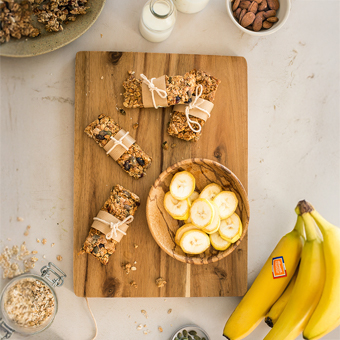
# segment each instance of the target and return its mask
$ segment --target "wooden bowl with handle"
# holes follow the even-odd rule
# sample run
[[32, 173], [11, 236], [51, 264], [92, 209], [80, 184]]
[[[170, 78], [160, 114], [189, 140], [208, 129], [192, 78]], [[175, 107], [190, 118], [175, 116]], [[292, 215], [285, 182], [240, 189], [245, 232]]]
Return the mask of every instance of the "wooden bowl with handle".
[[[149, 228], [153, 237], [157, 243], [167, 254], [180, 261], [191, 264], [206, 264], [218, 261], [233, 252], [242, 241], [247, 232], [249, 221], [249, 203], [247, 194], [242, 184], [239, 180], [228, 168], [217, 162], [206, 159], [194, 158], [181, 161], [171, 166], [163, 172], [160, 175], [151, 188], [147, 199], [146, 212], [147, 220]], [[195, 177], [196, 183], [196, 189], [199, 193], [207, 185], [211, 183], [216, 183], [220, 185], [223, 190], [234, 192], [238, 199], [238, 205], [236, 212], [241, 218], [243, 229], [242, 234], [239, 240], [224, 251], [215, 250], [211, 245], [204, 253], [196, 255], [190, 255], [183, 252], [180, 246], [175, 243], [175, 236], [177, 229], [183, 225], [185, 221], [178, 221], [171, 217], [164, 208], [164, 196], [169, 190], [169, 186], [173, 175], [180, 171], [188, 171]]]

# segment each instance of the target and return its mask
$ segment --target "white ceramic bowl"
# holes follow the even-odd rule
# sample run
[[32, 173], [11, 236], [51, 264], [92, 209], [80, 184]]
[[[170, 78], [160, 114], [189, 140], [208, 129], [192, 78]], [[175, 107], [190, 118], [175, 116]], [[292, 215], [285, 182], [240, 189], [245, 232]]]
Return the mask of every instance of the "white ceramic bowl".
[[233, 15], [232, 7], [232, 3], [233, 4], [231, 0], [226, 0], [226, 6], [228, 14], [234, 24], [242, 31], [248, 34], [259, 37], [268, 35], [273, 33], [277, 31], [284, 25], [288, 18], [291, 8], [291, 0], [279, 0], [280, 4], [280, 8], [277, 12], [277, 16], [279, 20], [278, 22], [273, 25], [270, 29], [262, 30], [255, 32], [251, 30], [245, 28], [241, 26]]

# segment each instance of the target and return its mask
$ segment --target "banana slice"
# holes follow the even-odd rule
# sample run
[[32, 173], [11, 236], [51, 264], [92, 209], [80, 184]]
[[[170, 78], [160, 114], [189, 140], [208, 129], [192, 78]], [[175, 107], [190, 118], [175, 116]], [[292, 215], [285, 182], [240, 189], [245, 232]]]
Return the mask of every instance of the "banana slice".
[[217, 250], [223, 251], [227, 249], [231, 244], [231, 243], [225, 240], [220, 236], [219, 232], [215, 232], [215, 233], [210, 234], [210, 241], [212, 246]]
[[182, 248], [183, 252], [190, 254], [200, 254], [202, 253], [209, 248], [210, 244], [210, 239], [208, 235], [202, 231], [198, 230], [191, 230], [186, 232], [185, 232], [180, 240], [180, 247]]
[[191, 224], [185, 224], [176, 231], [175, 239], [175, 243], [178, 245], [180, 245], [180, 241], [185, 232], [195, 229], [198, 230], [198, 229], [195, 225]]
[[200, 198], [204, 198], [209, 200], [213, 200], [215, 196], [221, 192], [222, 192], [222, 190], [221, 186], [215, 183], [210, 183], [212, 184], [207, 185], [202, 191], [199, 196]]
[[240, 237], [242, 233], [242, 223], [239, 217], [235, 212], [231, 216], [226, 219], [222, 220], [220, 225], [219, 232], [220, 236], [225, 240], [231, 243], [235, 243]]
[[196, 191], [195, 191], [188, 197], [189, 205], [191, 206], [193, 202], [194, 201], [199, 197], [199, 193]]
[[234, 192], [228, 191], [223, 191], [218, 194], [217, 194], [213, 200], [214, 203], [218, 206], [219, 210], [219, 214], [221, 219], [225, 219], [230, 216], [234, 213], [236, 209], [238, 204], [238, 200]]
[[187, 200], [178, 200], [173, 197], [170, 192], [167, 192], [164, 197], [164, 206], [166, 210], [174, 219], [181, 220], [185, 220], [189, 218], [189, 204]]
[[172, 179], [170, 185], [170, 191], [173, 197], [177, 199], [178, 200], [182, 200], [186, 199], [194, 192], [195, 186], [195, 180], [194, 176], [190, 173], [186, 171], [182, 171], [175, 174]]
[[193, 202], [191, 207], [190, 210], [190, 217], [193, 224], [200, 228], [203, 228], [207, 226], [213, 221], [214, 215], [214, 209], [212, 203], [205, 199], [198, 198]]
[[192, 221], [189, 215], [188, 219], [187, 219], [184, 221], [186, 225], [187, 224], [192, 224]]
[[214, 209], [214, 217], [211, 223], [207, 226], [201, 230], [209, 234], [217, 232], [219, 228], [220, 224], [220, 218], [218, 210], [218, 208], [213, 202], [212, 205]]

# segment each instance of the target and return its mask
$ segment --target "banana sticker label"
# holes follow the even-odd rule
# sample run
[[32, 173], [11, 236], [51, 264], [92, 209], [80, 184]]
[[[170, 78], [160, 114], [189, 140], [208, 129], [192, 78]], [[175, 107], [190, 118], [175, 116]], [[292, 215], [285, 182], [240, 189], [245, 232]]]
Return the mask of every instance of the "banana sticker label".
[[279, 278], [286, 277], [287, 275], [286, 269], [283, 257], [282, 256], [280, 257], [276, 257], [272, 259], [272, 269], [273, 277], [274, 279]]

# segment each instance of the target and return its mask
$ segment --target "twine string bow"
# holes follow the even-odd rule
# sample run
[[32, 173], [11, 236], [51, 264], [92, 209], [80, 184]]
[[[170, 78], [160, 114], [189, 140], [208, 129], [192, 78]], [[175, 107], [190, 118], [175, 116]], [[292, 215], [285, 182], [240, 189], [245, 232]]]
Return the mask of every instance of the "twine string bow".
[[128, 224], [132, 222], [134, 218], [132, 215], [130, 215], [122, 221], [114, 222], [109, 222], [105, 220], [95, 217], [93, 219], [107, 225], [111, 228], [110, 232], [106, 234], [106, 239], [108, 239], [108, 240], [113, 238], [113, 236], [117, 237], [117, 231], [123, 234], [123, 235], [127, 235], [126, 234], [123, 230], [119, 229], [120, 226], [124, 224]]
[[158, 109], [157, 108], [160, 106], [157, 106], [155, 101], [154, 92], [156, 92], [160, 97], [164, 99], [167, 98], [167, 94], [166, 91], [158, 88], [153, 84], [153, 81], [157, 78], [151, 78], [151, 80], [148, 79], [144, 74], [140, 74], [141, 78], [143, 79], [143, 83], [147, 85], [150, 92], [151, 92], [152, 100], [154, 108]]
[[[186, 118], [190, 129], [195, 133], [200, 133], [202, 128], [200, 124], [200, 123], [197, 122], [191, 119], [190, 118], [189, 116], [190, 110], [195, 109], [197, 109], [205, 113], [210, 117], [210, 113], [206, 110], [197, 105], [197, 102], [198, 100], [201, 96], [203, 92], [203, 87], [200, 83], [196, 88], [196, 93], [195, 100], [187, 106], [186, 105], [185, 112]], [[198, 127], [196, 130], [193, 126], [193, 125], [197, 125]]]
[[112, 136], [109, 138], [115, 142], [113, 146], [106, 152], [106, 154], [110, 154], [115, 147], [119, 145], [123, 147], [127, 152], [129, 148], [124, 145], [123, 142], [124, 138], [130, 133], [128, 132], [127, 132], [118, 140], [114, 137]]

